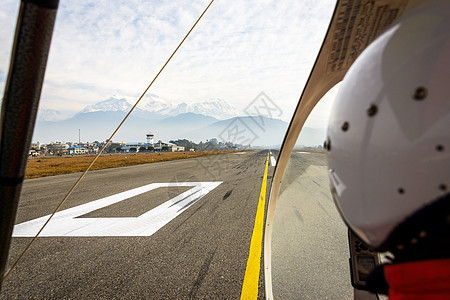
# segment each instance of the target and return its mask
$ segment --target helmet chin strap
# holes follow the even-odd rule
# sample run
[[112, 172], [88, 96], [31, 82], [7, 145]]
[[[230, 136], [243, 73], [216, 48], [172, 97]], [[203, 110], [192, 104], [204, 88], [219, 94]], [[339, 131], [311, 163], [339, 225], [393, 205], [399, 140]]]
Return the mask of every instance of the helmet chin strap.
[[399, 262], [416, 261], [428, 259], [437, 259], [450, 258], [450, 193], [425, 206], [398, 225], [391, 233], [383, 244], [381, 248], [390, 251], [395, 257], [393, 262]]

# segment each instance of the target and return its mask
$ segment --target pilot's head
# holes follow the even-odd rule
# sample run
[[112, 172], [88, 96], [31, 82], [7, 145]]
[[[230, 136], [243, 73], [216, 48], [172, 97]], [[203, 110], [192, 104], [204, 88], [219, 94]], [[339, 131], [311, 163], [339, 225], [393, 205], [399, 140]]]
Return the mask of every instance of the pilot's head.
[[450, 1], [440, 1], [440, 6], [427, 5], [401, 18], [365, 50], [350, 68], [343, 81], [330, 118], [326, 143], [331, 189], [336, 205], [347, 225], [368, 244], [376, 248], [394, 251], [421, 247], [430, 236], [449, 235], [450, 167]]

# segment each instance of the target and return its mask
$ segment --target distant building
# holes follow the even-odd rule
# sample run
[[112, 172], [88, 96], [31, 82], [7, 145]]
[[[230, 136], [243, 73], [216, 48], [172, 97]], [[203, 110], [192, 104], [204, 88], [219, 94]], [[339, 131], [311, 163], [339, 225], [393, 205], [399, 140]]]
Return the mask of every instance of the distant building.
[[77, 146], [73, 147], [69, 147], [67, 150], [68, 154], [80, 155], [81, 154], [86, 154], [87, 151], [86, 148]]
[[139, 149], [139, 152], [151, 152], [155, 150], [154, 145], [153, 143], [146, 143], [142, 145], [141, 145]]
[[181, 152], [185, 150], [185, 147], [181, 146], [178, 146], [174, 144], [169, 143], [165, 143], [161, 141], [159, 141], [155, 144], [154, 148], [156, 151], [175, 152]]
[[33, 156], [34, 157], [40, 155], [38, 154], [40, 153], [35, 150], [30, 150], [29, 152], [29, 156]]
[[154, 147], [154, 134], [152, 133], [147, 133], [146, 136], [146, 143], [141, 145], [139, 149], [140, 152], [150, 152], [155, 150]]
[[154, 143], [154, 147], [155, 151], [162, 151], [162, 149], [165, 144], [166, 143], [163, 143], [160, 139], [155, 145]]
[[176, 152], [185, 151], [185, 147], [169, 143], [165, 143], [161, 141], [154, 143], [154, 133], [146, 133], [146, 143], [138, 142], [132, 142], [121, 144], [120, 147], [115, 146], [110, 148], [115, 150], [114, 152], [132, 153], [143, 152], [163, 151], [168, 152]]
[[147, 144], [149, 144], [153, 145], [154, 143], [154, 134], [152, 133], [148, 133], [146, 134]]
[[125, 146], [125, 143], [123, 142], [111, 142], [110, 144], [109, 142], [107, 149], [106, 147], [106, 151], [110, 153], [114, 153], [121, 152], [121, 148]]
[[121, 152], [131, 153], [135, 153], [139, 152], [140, 147], [144, 144], [140, 142], [129, 142], [131, 143], [126, 143], [121, 149], [120, 147]]
[[135, 153], [139, 152], [139, 150], [143, 143], [139, 142], [129, 142], [131, 143], [127, 143], [122, 147], [120, 149], [121, 152], [130, 153]]
[[174, 144], [168, 144], [168, 151], [173, 152], [181, 152], [185, 151], [185, 147], [183, 146], [178, 146]]
[[65, 143], [61, 143], [57, 142], [59, 143], [52, 143], [47, 145], [47, 149], [50, 154], [61, 154], [68, 153], [68, 151], [69, 145]]
[[120, 148], [120, 152], [129, 153], [134, 153], [138, 152], [138, 149], [134, 147], [125, 146]]

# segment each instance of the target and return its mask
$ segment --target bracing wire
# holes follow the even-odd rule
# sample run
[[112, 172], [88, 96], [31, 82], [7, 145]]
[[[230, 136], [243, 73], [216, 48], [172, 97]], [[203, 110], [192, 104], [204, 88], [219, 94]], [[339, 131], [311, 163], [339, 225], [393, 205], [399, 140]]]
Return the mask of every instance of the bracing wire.
[[176, 48], [153, 79], [127, 114], [114, 131], [99, 152], [94, 158], [90, 164], [81, 175], [52, 213], [47, 220], [20, 255], [11, 267], [5, 274], [2, 279], [2, 283], [15, 268], [37, 239], [43, 230], [58, 211], [67, 200], [75, 189], [79, 184], [103, 152], [112, 139], [137, 106], [141, 100], [162, 72], [179, 49], [199, 22], [209, 8], [215, 0], [211, 0], [211, 1], [201, 14], [196, 21]]

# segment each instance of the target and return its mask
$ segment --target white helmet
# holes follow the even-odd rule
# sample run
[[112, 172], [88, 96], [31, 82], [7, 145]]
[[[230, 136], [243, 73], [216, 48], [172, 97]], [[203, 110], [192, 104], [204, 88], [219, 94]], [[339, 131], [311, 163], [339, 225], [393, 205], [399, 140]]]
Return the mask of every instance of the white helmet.
[[369, 245], [379, 248], [397, 226], [407, 218], [439, 197], [449, 193], [450, 187], [450, 1], [438, 0], [428, 2], [400, 19], [366, 49], [354, 63], [346, 75], [336, 99], [330, 118], [326, 144], [331, 188], [337, 207], [348, 226]]

